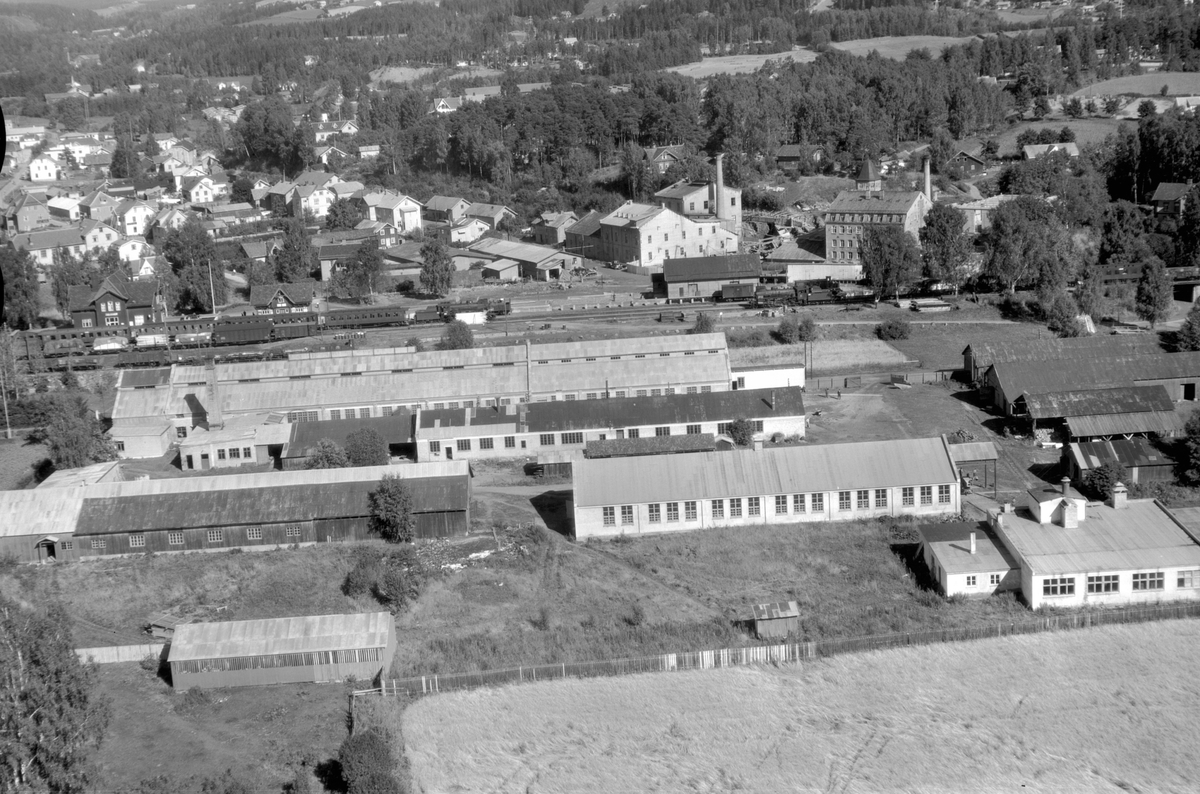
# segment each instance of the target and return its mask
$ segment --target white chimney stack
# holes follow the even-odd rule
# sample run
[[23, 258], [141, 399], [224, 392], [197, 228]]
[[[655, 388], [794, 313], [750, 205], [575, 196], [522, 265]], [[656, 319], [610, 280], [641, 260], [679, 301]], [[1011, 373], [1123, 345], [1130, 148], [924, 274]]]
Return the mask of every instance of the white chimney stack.
[[728, 213], [725, 203], [723, 168], [723, 163], [724, 153], [718, 153], [715, 158], [716, 175], [715, 188], [715, 204], [716, 202], [715, 214], [718, 220], [725, 220]]
[[924, 161], [924, 191], [927, 198], [931, 203], [933, 199], [931, 183], [930, 164], [930, 158], [926, 157]]
[[1126, 487], [1122, 482], [1117, 482], [1113, 489], [1110, 502], [1113, 509], [1125, 509], [1127, 506], [1128, 492]]
[[970, 534], [970, 554], [975, 555], [977, 550], [976, 541], [976, 532], [972, 531]]

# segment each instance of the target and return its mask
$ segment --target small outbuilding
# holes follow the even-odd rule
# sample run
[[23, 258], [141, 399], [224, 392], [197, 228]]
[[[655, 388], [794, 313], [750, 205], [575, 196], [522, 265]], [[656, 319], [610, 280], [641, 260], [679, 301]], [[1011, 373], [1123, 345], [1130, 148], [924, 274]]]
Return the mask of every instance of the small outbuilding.
[[789, 601], [758, 604], [753, 606], [754, 631], [758, 639], [785, 638], [790, 634], [797, 634], [799, 630], [799, 610], [797, 601]]
[[235, 687], [286, 683], [341, 682], [350, 677], [369, 682], [389, 669], [396, 649], [395, 623], [389, 612], [364, 614], [333, 615], [176, 625], [168, 659], [174, 688], [184, 690], [194, 687]]

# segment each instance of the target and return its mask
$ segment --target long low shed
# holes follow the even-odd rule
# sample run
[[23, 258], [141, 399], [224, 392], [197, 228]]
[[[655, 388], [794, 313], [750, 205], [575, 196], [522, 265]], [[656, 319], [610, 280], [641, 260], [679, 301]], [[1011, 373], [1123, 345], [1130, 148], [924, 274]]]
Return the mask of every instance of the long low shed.
[[959, 479], [950, 447], [943, 436], [933, 438], [772, 448], [650, 457], [579, 460], [574, 465], [574, 534], [580, 538], [680, 531], [754, 524], [860, 519], [884, 516], [957, 514], [961, 509]]
[[180, 625], [175, 630], [168, 657], [174, 688], [184, 690], [197, 686], [209, 688], [308, 682], [338, 682], [351, 678], [369, 682], [389, 670], [396, 650], [395, 622], [389, 612], [315, 616]]
[[52, 488], [0, 493], [0, 554], [12, 554], [23, 562], [68, 561], [91, 557], [155, 552], [204, 551], [367, 539], [371, 537], [369, 494], [386, 474], [404, 479], [413, 498], [417, 538], [428, 539], [466, 533], [470, 524], [471, 474], [466, 461], [314, 470], [108, 483], [69, 489]]

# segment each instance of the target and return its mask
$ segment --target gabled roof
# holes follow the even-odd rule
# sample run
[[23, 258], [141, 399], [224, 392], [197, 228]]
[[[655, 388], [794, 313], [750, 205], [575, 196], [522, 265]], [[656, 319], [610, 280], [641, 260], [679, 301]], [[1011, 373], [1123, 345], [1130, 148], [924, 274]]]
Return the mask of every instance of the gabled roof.
[[424, 207], [428, 210], [438, 211], [442, 212], [451, 210], [460, 204], [466, 204], [469, 208], [470, 204], [464, 198], [437, 195], [432, 197], [424, 203]]
[[118, 205], [121, 201], [109, 195], [101, 189], [97, 188], [79, 201], [80, 207], [88, 207]]
[[1029, 416], [1034, 419], [1062, 418], [1066, 417], [1163, 411], [1173, 412], [1174, 404], [1163, 385], [1149, 385], [1087, 390], [1063, 391], [1029, 395], [1024, 399]]
[[1200, 378], [1200, 351], [1149, 355], [1080, 359], [1059, 359], [1050, 364], [1046, 362], [1015, 362], [992, 365], [993, 374], [1007, 398], [1012, 401], [1017, 397], [1065, 391], [1070, 388], [1087, 390], [1136, 385], [1140, 381], [1170, 380], [1191, 377]]
[[372, 430], [379, 434], [388, 445], [410, 444], [413, 440], [413, 415], [406, 410], [398, 410], [390, 415], [364, 418], [292, 423], [291, 437], [285, 457], [290, 458], [308, 457], [315, 454], [318, 441], [328, 439], [345, 448], [349, 435], [360, 430]]
[[490, 238], [480, 240], [470, 245], [468, 250], [502, 258], [507, 258], [530, 264], [536, 264], [552, 258], [561, 256], [562, 252], [556, 249], [529, 243]]
[[601, 221], [603, 216], [598, 210], [591, 210], [576, 222], [567, 228], [567, 233], [580, 236], [592, 236], [598, 233], [601, 227]]
[[129, 306], [138, 307], [152, 307], [158, 291], [157, 281], [131, 281], [118, 276], [109, 276], [102, 281], [98, 287], [82, 286], [70, 286], [68, 292], [69, 311], [86, 311], [106, 294], [111, 294], [126, 301]]
[[761, 271], [761, 263], [757, 254], [737, 254], [737, 255], [676, 258], [665, 260], [663, 267], [663, 278], [667, 284], [690, 281], [712, 281], [735, 278], [757, 279]]
[[1175, 183], [1163, 182], [1158, 185], [1151, 199], [1154, 202], [1168, 202], [1177, 201], [1186, 197], [1193, 187], [1191, 184], [1183, 183]]
[[145, 202], [137, 199], [125, 199], [118, 204], [114, 211], [118, 216], [123, 216], [132, 210], [139, 207], [153, 212], [155, 209]]
[[920, 202], [924, 194], [916, 191], [902, 191], [866, 192], [854, 190], [840, 192], [826, 210], [826, 217], [834, 213], [906, 213], [916, 204]]
[[250, 304], [257, 308], [263, 308], [268, 306], [273, 302], [277, 295], [282, 294], [292, 305], [304, 305], [311, 304], [315, 295], [315, 283], [310, 281], [291, 283], [282, 283], [252, 286], [249, 299]]
[[560, 228], [568, 226], [578, 221], [578, 218], [574, 212], [566, 211], [562, 212], [542, 212], [535, 224], [540, 225], [550, 228]]
[[668, 210], [659, 206], [644, 204], [628, 201], [609, 214], [600, 219], [600, 223], [607, 226], [624, 227], [639, 227]]
[[[960, 522], [920, 525], [918, 529], [921, 539], [942, 568], [949, 574], [973, 574], [1010, 571], [1018, 568], [1018, 563], [987, 523], [988, 522]], [[975, 552], [971, 550], [971, 533], [975, 533]]]
[[970, 355], [976, 368], [984, 368], [995, 363], [1043, 361], [1067, 358], [1103, 358], [1114, 356], [1130, 355], [1137, 352], [1156, 353], [1161, 351], [1157, 339], [1152, 336], [1130, 335], [1097, 335], [1072, 338], [1048, 338], [1009, 342], [979, 341], [970, 342], [963, 351], [964, 356]]
[[75, 228], [54, 229], [24, 233], [13, 235], [10, 239], [14, 249], [24, 249], [28, 251], [37, 251], [49, 249], [66, 248], [82, 245], [84, 241], [81, 229]]
[[598, 440], [586, 442], [585, 456], [592, 459], [712, 451], [716, 450], [716, 439], [712, 433], [696, 434]]
[[394, 618], [389, 612], [378, 613], [312, 616], [206, 623], [190, 623], [177, 625], [171, 642], [170, 661], [174, 662], [374, 648], [386, 648], [389, 643], [389, 628]]
[[1145, 438], [1136, 437], [1131, 439], [1117, 439], [1104, 441], [1076, 442], [1069, 444], [1068, 452], [1074, 460], [1078, 468], [1082, 471], [1099, 468], [1111, 461], [1116, 461], [1127, 468], [1146, 466], [1174, 466], [1176, 461], [1157, 449]]
[[1063, 152], [1071, 157], [1075, 157], [1079, 155], [1078, 145], [1074, 142], [1063, 142], [1065, 143], [1041, 144], [1027, 145], [1023, 147], [1023, 152], [1026, 159], [1034, 159], [1040, 156], [1054, 153]]
[[655, 198], [666, 199], [664, 198], [682, 199], [699, 191], [708, 189], [711, 183], [704, 181], [697, 181], [681, 180], [659, 191], [654, 194]]
[[666, 145], [668, 146], [651, 147], [644, 150], [645, 159], [653, 161], [681, 160], [685, 153], [685, 147], [682, 145]]
[[515, 217], [515, 212], [504, 205], [491, 204], [479, 202], [476, 202], [469, 205], [466, 212], [469, 215], [492, 217], [501, 214], [507, 214]]

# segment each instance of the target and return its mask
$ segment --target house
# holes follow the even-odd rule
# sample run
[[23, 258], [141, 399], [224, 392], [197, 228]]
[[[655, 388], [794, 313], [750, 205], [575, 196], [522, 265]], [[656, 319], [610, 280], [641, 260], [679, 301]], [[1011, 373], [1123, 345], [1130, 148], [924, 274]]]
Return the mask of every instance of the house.
[[140, 236], [135, 236], [124, 239], [117, 246], [118, 257], [123, 262], [133, 262], [138, 261], [146, 257], [152, 253], [152, 249], [144, 238]]
[[307, 682], [321, 683], [338, 682], [351, 678], [361, 681], [370, 681], [389, 672], [396, 648], [396, 634], [393, 616], [388, 611], [365, 614], [330, 615], [206, 623], [188, 623], [177, 626], [172, 638], [168, 660], [174, 688], [180, 692], [195, 687], [211, 688]]
[[389, 223], [381, 221], [375, 221], [364, 219], [354, 226], [355, 231], [367, 231], [377, 237], [380, 249], [385, 249], [397, 245], [400, 239], [400, 233], [398, 229]]
[[[339, 262], [353, 257], [362, 244], [362, 239], [357, 240], [327, 243], [313, 246], [316, 250], [317, 259], [320, 270], [320, 280], [327, 283], [331, 280]], [[371, 232], [367, 230], [366, 235], [371, 236]]]
[[112, 223], [117, 207], [121, 204], [121, 200], [110, 195], [102, 189], [97, 188], [80, 200], [78, 206], [82, 216], [95, 221], [107, 223]]
[[959, 210], [964, 216], [965, 231], [970, 234], [977, 234], [991, 227], [992, 217], [1000, 205], [1020, 197], [1016, 194], [1000, 194], [974, 201], [951, 204], [953, 208]]
[[471, 244], [489, 232], [491, 228], [486, 222], [476, 218], [465, 218], [454, 223], [450, 223], [426, 220], [423, 225], [426, 234], [441, 240], [449, 245], [460, 246]]
[[908, 191], [882, 191], [882, 178], [874, 164], [866, 159], [857, 177], [855, 190], [840, 192], [826, 210], [824, 221], [827, 260], [833, 264], [846, 263], [861, 264], [861, 244], [867, 228], [882, 225], [899, 227], [917, 240], [919, 231], [923, 227], [925, 216], [933, 206], [928, 167], [926, 162], [926, 192]]
[[160, 154], [168, 151], [180, 141], [180, 138], [172, 133], [166, 132], [164, 133], [153, 133], [152, 137], [158, 147]]
[[786, 144], [780, 146], [776, 152], [776, 162], [780, 168], [786, 171], [796, 170], [807, 164], [819, 163], [823, 158], [823, 152], [820, 147], [802, 144]]
[[187, 202], [194, 205], [211, 203], [221, 195], [216, 183], [215, 178], [209, 175], [196, 175], [183, 178], [181, 184], [180, 191]]
[[113, 213], [113, 221], [121, 233], [126, 236], [143, 235], [148, 233], [156, 214], [155, 208], [142, 201], [131, 199], [127, 199], [118, 204]]
[[976, 175], [985, 171], [988, 166], [986, 161], [980, 157], [964, 150], [960, 150], [948, 160], [946, 164], [946, 170], [956, 169], [959, 172], [965, 175]]
[[[295, 179], [290, 192], [290, 214], [294, 217], [303, 217], [307, 211], [315, 217], [321, 218], [327, 215], [329, 207], [338, 197], [332, 187], [342, 180], [335, 174], [309, 171], [302, 174]], [[353, 190], [362, 189], [360, 185]]]
[[961, 511], [957, 472], [944, 437], [736, 450], [721, 452], [574, 461], [574, 538], [606, 537], [773, 523], [795, 523], [913, 515], [953, 515]]
[[605, 215], [596, 210], [591, 210], [577, 221], [566, 228], [564, 239], [564, 249], [588, 259], [600, 259], [602, 247], [601, 242], [601, 221]]
[[686, 148], [682, 145], [670, 145], [666, 146], [651, 147], [644, 150], [643, 157], [659, 174], [663, 174], [672, 166], [682, 161], [686, 155]]
[[441, 97], [434, 100], [433, 104], [429, 112], [434, 113], [442, 114], [454, 112], [460, 108], [464, 101], [462, 97]]
[[249, 300], [257, 315], [267, 315], [310, 312], [316, 299], [315, 283], [310, 281], [281, 284], [256, 285], [251, 288]]
[[1046, 361], [1060, 359], [1099, 358], [1118, 357], [1143, 353], [1160, 353], [1159, 341], [1150, 337], [1135, 335], [1097, 335], [1072, 338], [1045, 338], [1016, 342], [971, 341], [963, 350], [964, 369], [971, 383], [978, 383], [992, 364]]
[[410, 196], [374, 189], [362, 189], [353, 194], [351, 200], [369, 220], [388, 223], [401, 232], [410, 233], [422, 227], [422, 205]]
[[45, 203], [51, 218], [62, 221], [75, 222], [81, 219], [81, 213], [79, 205], [79, 199], [66, 196], [60, 196], [51, 199]]
[[1164, 183], [1159, 183], [1151, 199], [1155, 214], [1164, 214], [1181, 217], [1185, 209], [1188, 196], [1192, 190], [1192, 185], [1188, 183]]
[[330, 145], [319, 145], [314, 148], [314, 153], [317, 159], [323, 164], [328, 166], [331, 158], [335, 157], [343, 159], [350, 157], [348, 153], [339, 147]]
[[82, 232], [76, 228], [50, 229], [12, 235], [9, 241], [14, 250], [26, 250], [36, 264], [45, 267], [52, 266], [55, 262], [56, 252], [63, 251], [80, 258], [86, 254], [85, 241]]
[[1029, 416], [1033, 428], [1050, 428], [1072, 440], [1110, 439], [1115, 436], [1128, 438], [1149, 433], [1169, 437], [1182, 429], [1184, 420], [1175, 410], [1174, 402], [1163, 385], [1153, 384], [1096, 389], [1072, 390], [1021, 395], [1013, 404], [1013, 414]]
[[58, 164], [51, 157], [41, 156], [31, 159], [29, 179], [33, 182], [51, 182], [60, 179], [60, 170]]
[[266, 262], [268, 258], [277, 250], [281, 247], [281, 241], [277, 238], [268, 238], [264, 240], [257, 240], [243, 241], [239, 247], [243, 256], [255, 262], [261, 263]]
[[165, 259], [153, 254], [128, 261], [129, 269], [129, 275], [133, 280], [144, 281], [154, 279], [160, 267], [170, 267]]
[[718, 219], [704, 220], [687, 218], [663, 207], [629, 201], [612, 212], [599, 219], [600, 231], [596, 248], [588, 257], [605, 261], [625, 262], [650, 269], [658, 270], [667, 259], [703, 256], [736, 254], [738, 250], [738, 235], [724, 229]]
[[183, 165], [189, 166], [196, 165], [197, 155], [197, 147], [191, 142], [187, 140], [180, 140], [173, 143], [170, 147], [166, 147], [161, 150], [161, 153], [173, 158]]
[[358, 125], [352, 120], [346, 120], [342, 121], [322, 121], [311, 125], [314, 133], [315, 142], [319, 144], [323, 143], [333, 136], [341, 134], [351, 136], [355, 135], [359, 130]]
[[496, 229], [505, 218], [513, 219], [517, 217], [515, 212], [504, 206], [477, 202], [469, 205], [465, 211], [465, 216], [469, 218], [477, 218], [487, 223], [491, 229]]
[[1062, 461], [1066, 475], [1075, 483], [1083, 482], [1089, 473], [1110, 463], [1116, 463], [1125, 469], [1128, 483], [1137, 484], [1160, 482], [1174, 483], [1177, 461], [1158, 449], [1146, 438], [1134, 437], [1085, 442], [1072, 442], [1065, 447]]
[[1063, 142], [1065, 143], [1041, 144], [1026, 145], [1022, 148], [1024, 160], [1032, 160], [1048, 154], [1053, 154], [1064, 153], [1070, 158], [1078, 157], [1080, 153], [1078, 146], [1075, 142]]
[[546, 452], [582, 452], [593, 442], [631, 439], [721, 437], [728, 443], [730, 424], [740, 418], [751, 422], [755, 436], [760, 440], [778, 434], [803, 437], [807, 423], [801, 383], [789, 388], [731, 391], [702, 391], [697, 386], [683, 387], [672, 385], [634, 389], [625, 388], [595, 391], [570, 400], [536, 401], [530, 403], [417, 410], [414, 434], [416, 460], [504, 458]]
[[[1126, 605], [1200, 599], [1200, 547], [1194, 534], [1170, 511], [1154, 499], [1129, 500], [1126, 487], [1119, 483], [1105, 503], [1088, 503], [1064, 480], [1059, 489], [1051, 486], [1028, 490], [1019, 506], [1007, 504], [974, 531], [979, 538], [987, 529], [989, 540], [1006, 551], [993, 561], [1012, 565], [1006, 570], [989, 572], [986, 580], [970, 569], [976, 567], [969, 543], [945, 541], [936, 560], [943, 575], [934, 574], [946, 595], [986, 591], [998, 575], [1004, 589], [1017, 589], [1030, 608]], [[929, 527], [921, 526], [923, 548]]]
[[739, 255], [694, 257], [666, 260], [663, 266], [663, 278], [668, 298], [700, 297], [710, 298], [728, 284], [758, 284], [761, 270], [761, 262], [757, 254], [741, 254]]
[[724, 183], [722, 160], [724, 155], [717, 155], [716, 182], [681, 180], [655, 193], [654, 198], [659, 205], [687, 218], [697, 220], [719, 220], [723, 229], [740, 235], [742, 219], [741, 189], [726, 187]]
[[96, 287], [86, 286], [71, 286], [68, 291], [68, 302], [73, 326], [78, 329], [97, 328], [120, 326], [139, 326], [163, 322], [165, 315], [157, 282], [133, 281], [117, 276], [109, 276]]
[[516, 261], [505, 258], [501, 258], [488, 263], [482, 268], [481, 276], [484, 281], [493, 280], [507, 282], [517, 281], [520, 277], [520, 266]]
[[582, 259], [577, 255], [551, 248], [526, 243], [490, 238], [473, 243], [468, 250], [496, 259], [509, 259], [518, 263], [521, 277], [533, 280], [547, 281], [560, 278], [564, 270], [569, 271], [581, 265]]
[[292, 431], [280, 461], [283, 470], [305, 469], [309, 460], [318, 452], [319, 442], [328, 439], [344, 449], [347, 445], [349, 436], [359, 431], [368, 430], [377, 433], [387, 446], [391, 457], [401, 457], [412, 451], [414, 415], [404, 409], [399, 409], [373, 417], [369, 408], [339, 409], [335, 418], [319, 421], [294, 422], [288, 425]]
[[206, 470], [213, 468], [239, 468], [245, 466], [271, 466], [279, 459], [291, 435], [291, 426], [281, 414], [256, 414], [231, 417], [218, 426], [179, 429], [185, 431], [178, 442], [180, 467], [183, 471]]
[[359, 151], [358, 155], [360, 159], [374, 159], [380, 156], [382, 147], [376, 144], [374, 145], [361, 145], [358, 147]]
[[115, 228], [105, 223], [89, 219], [86, 219], [80, 222], [79, 230], [83, 236], [85, 251], [97, 251], [105, 249], [120, 241], [121, 235]]
[[579, 220], [575, 213], [568, 211], [566, 212], [544, 212], [534, 221], [531, 231], [535, 243], [547, 246], [557, 246], [565, 243], [567, 229]]
[[978, 598], [986, 597], [1002, 592], [1019, 591], [1021, 586], [1019, 567], [1015, 559], [986, 522], [951, 522], [947, 523], [921, 525], [918, 530], [921, 538], [920, 555], [936, 586], [947, 597], [961, 595]]
[[425, 220], [452, 224], [457, 223], [466, 217], [466, 213], [471, 204], [464, 199], [457, 197], [433, 196], [423, 205], [422, 216]]
[[[6, 227], [10, 234], [32, 231], [50, 225], [52, 213], [46, 202], [40, 197], [31, 193], [22, 193], [5, 214]], [[76, 217], [78, 212], [76, 204]]]
[[152, 234], [160, 230], [164, 231], [176, 230], [183, 227], [188, 221], [191, 216], [186, 212], [176, 207], [169, 207], [157, 213], [151, 222]]
[[[125, 428], [163, 427], [173, 429], [207, 426], [213, 413], [222, 417], [275, 411], [287, 414], [290, 421], [329, 419], [334, 410], [370, 408], [372, 416], [390, 412], [398, 406], [409, 409], [515, 404], [523, 400], [580, 400], [604, 393], [673, 388], [679, 393], [730, 390], [730, 376], [727, 343], [722, 333], [490, 347], [464, 351], [354, 351], [353, 356], [295, 355], [287, 360], [216, 364], [211, 372], [200, 366], [175, 366], [145, 389], [146, 370], [122, 370], [112, 414], [114, 437]], [[342, 371], [359, 373], [354, 377], [339, 377]]]

